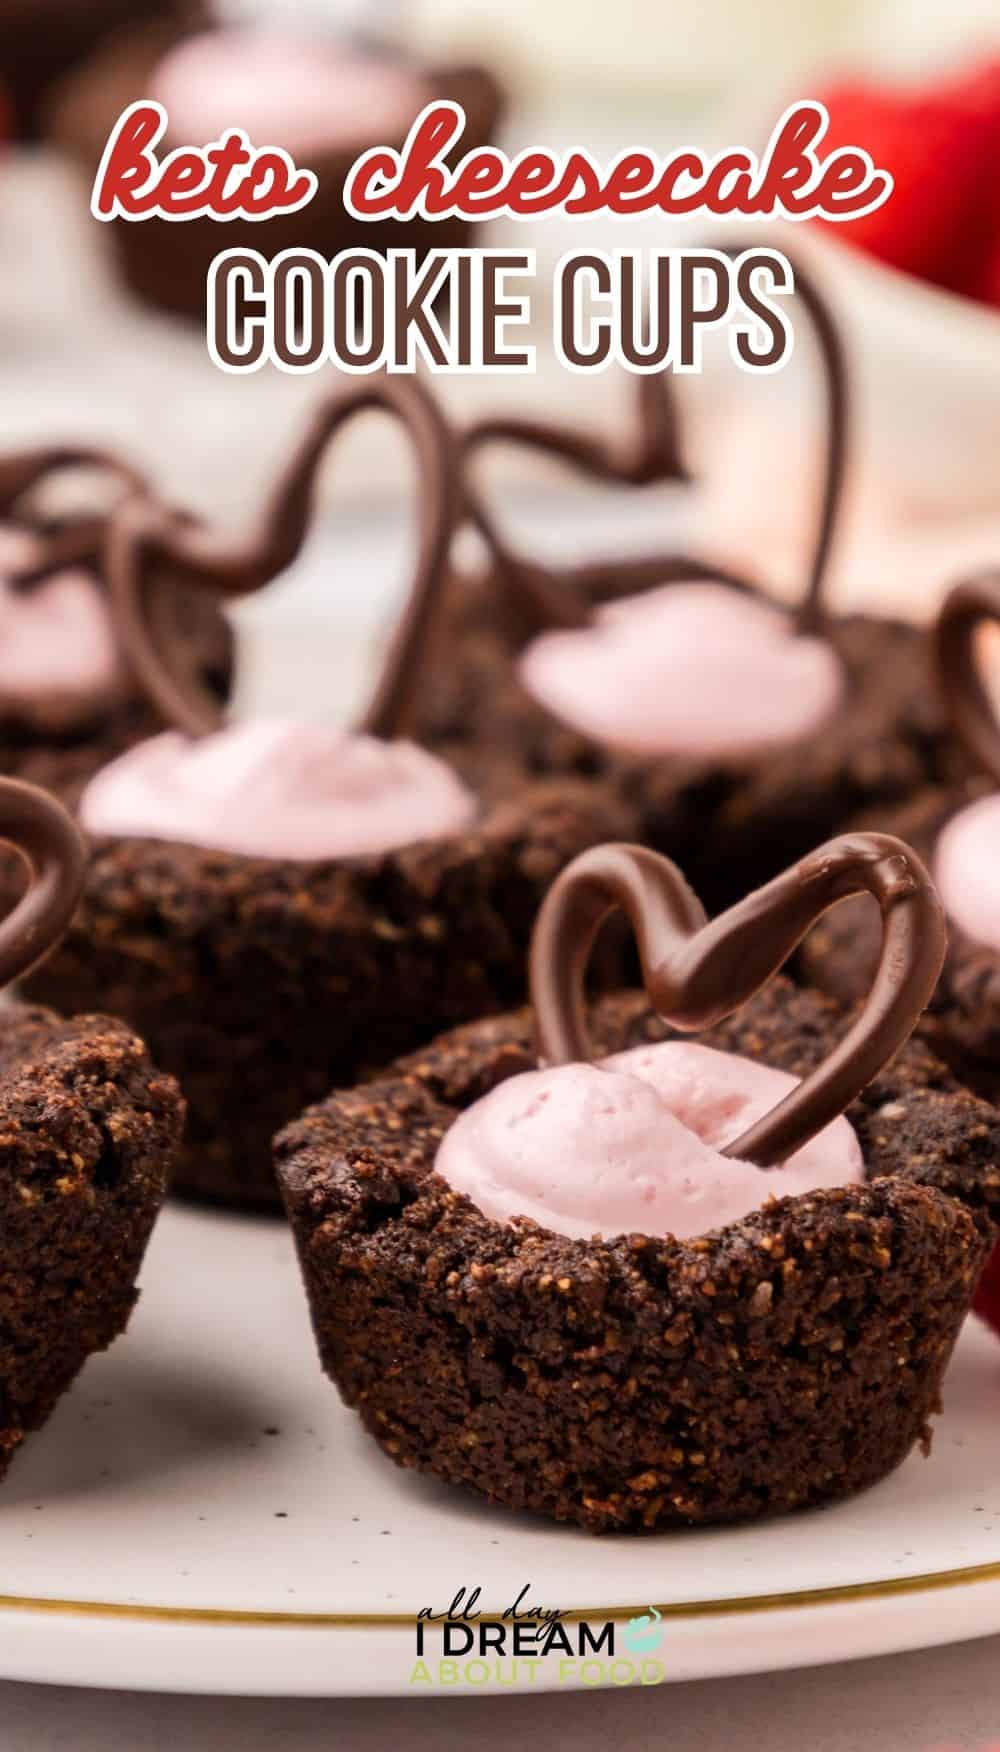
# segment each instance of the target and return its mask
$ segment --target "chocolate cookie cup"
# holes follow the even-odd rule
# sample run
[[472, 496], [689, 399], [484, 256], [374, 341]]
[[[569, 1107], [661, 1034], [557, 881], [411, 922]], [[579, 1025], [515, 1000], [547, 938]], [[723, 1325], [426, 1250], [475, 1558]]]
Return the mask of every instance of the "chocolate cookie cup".
[[[51, 445], [0, 455], [0, 578], [3, 588], [0, 675], [0, 770], [39, 784], [72, 805], [89, 776], [126, 747], [154, 731], [162, 721], [120, 657], [107, 599], [103, 551], [108, 521], [123, 498], [149, 491], [142, 473], [121, 458], [91, 448]], [[232, 634], [216, 606], [164, 576], [159, 611], [211, 694], [220, 699], [228, 694], [232, 665]], [[59, 487], [74, 489], [74, 509], [57, 512], [48, 500]], [[88, 653], [94, 643], [100, 648], [96, 658]]]
[[[1000, 1214], [1000, 1120], [907, 1035], [931, 990], [944, 947], [940, 910], [919, 859], [887, 836], [836, 840], [710, 925], [674, 866], [639, 848], [601, 847], [566, 870], [542, 907], [532, 957], [540, 1049], [557, 1063], [590, 1050], [582, 1021], [581, 978], [593, 932], [609, 906], [623, 906], [635, 926], [648, 991], [603, 998], [591, 1013], [593, 1047], [609, 1055], [704, 1027], [707, 1045], [804, 1080], [723, 1153], [778, 1165], [843, 1106], [863, 1151], [863, 1182], [782, 1198], [782, 1167], [772, 1166], [774, 1197], [737, 1222], [687, 1239], [641, 1233], [576, 1239], [520, 1215], [494, 1221], [435, 1170], [451, 1129], [539, 1064], [529, 1011], [456, 1029], [363, 1087], [334, 1092], [276, 1140], [276, 1168], [294, 1231], [322, 1364], [385, 1453], [400, 1466], [473, 1489], [491, 1501], [602, 1532], [745, 1520], [828, 1502], [878, 1481], [929, 1435], [943, 1376]], [[834, 1004], [779, 977], [755, 993], [825, 905], [858, 888], [876, 894], [885, 924], [885, 953], [866, 1010], [853, 1022]], [[582, 1169], [576, 1155], [564, 1167], [572, 1187]]]
[[[134, 1283], [162, 1200], [183, 1124], [183, 1103], [173, 1080], [156, 1071], [143, 1045], [124, 1025], [103, 1015], [84, 1015], [65, 1020], [51, 1011], [17, 1003], [5, 1007], [0, 1042], [0, 1479], [25, 1436], [42, 1425], [90, 1355], [105, 1348], [124, 1330], [138, 1295]], [[7, 986], [54, 946], [72, 916], [83, 880], [84, 848], [70, 818], [53, 798], [18, 781], [2, 779], [0, 783], [0, 841], [17, 851], [30, 873], [27, 891], [0, 923], [0, 986]]]
[[207, 9], [193, 0], [61, 0], [0, 0], [0, 86], [12, 101], [15, 138], [32, 142], [42, 134], [45, 108], [52, 88], [105, 44], [152, 20], [162, 21], [176, 31], [205, 21]]
[[[904, 807], [879, 817], [881, 825], [910, 839], [929, 863], [935, 866], [945, 831], [961, 814], [988, 807], [1000, 785], [1000, 723], [976, 666], [975, 636], [981, 623], [1000, 621], [1000, 574], [961, 583], [949, 593], [929, 637], [937, 690], [970, 776], [963, 782], [923, 787]], [[949, 915], [949, 945], [941, 979], [919, 1030], [961, 1078], [992, 1100], [1000, 1102], [1000, 940], [986, 941], [950, 906], [947, 892], [942, 897]], [[868, 908], [854, 901], [819, 923], [799, 951], [799, 967], [806, 981], [842, 1001], [852, 1001], [865, 989], [876, 952], [877, 925]], [[1000, 895], [1000, 860], [987, 874]], [[858, 827], [870, 825], [870, 816], [857, 822]]]
[[[292, 153], [300, 167], [316, 172], [319, 190], [304, 209], [269, 216], [266, 225], [239, 218], [226, 221], [223, 245], [262, 253], [270, 259], [287, 249], [311, 249], [328, 258], [352, 246], [384, 253], [390, 248], [419, 251], [467, 245], [471, 233], [467, 223], [455, 218], [359, 221], [345, 208], [343, 196], [349, 171], [362, 151], [377, 145], [401, 149], [409, 125], [432, 98], [460, 103], [468, 119], [459, 151], [481, 148], [492, 140], [503, 109], [503, 94], [495, 75], [486, 67], [460, 64], [403, 64], [412, 74], [415, 93], [412, 117], [388, 139], [372, 128], [359, 129], [359, 138], [340, 144], [307, 148]], [[120, 114], [134, 101], [154, 96], [157, 67], [176, 40], [176, 32], [155, 27], [112, 44], [55, 93], [45, 118], [49, 137], [77, 163], [90, 188], [108, 138]], [[204, 322], [209, 268], [220, 248], [220, 226], [210, 218], [196, 218], [179, 225], [154, 217], [138, 225], [116, 219], [106, 226], [124, 282], [137, 297], [182, 317]], [[228, 126], [246, 126], [255, 146], [288, 146], [288, 139], [256, 140], [245, 113], [229, 116]], [[169, 124], [160, 151], [210, 142], [183, 138], [171, 132]], [[335, 39], [327, 38], [325, 48], [334, 58], [339, 54]], [[325, 53], [323, 37], [315, 32], [317, 56]]]
[[[789, 615], [796, 636], [821, 639], [833, 650], [843, 672], [842, 698], [823, 723], [762, 748], [735, 745], [723, 756], [669, 748], [643, 754], [615, 748], [544, 705], [525, 682], [522, 665], [541, 633], [575, 625], [609, 627], [625, 601], [664, 586], [718, 583], [763, 605], [771, 602], [748, 555], [746, 571], [734, 574], [694, 553], [665, 552], [638, 558], [606, 559], [558, 569], [510, 550], [491, 517], [479, 520], [487, 545], [487, 570], [451, 595], [447, 638], [454, 657], [442, 687], [426, 697], [416, 731], [428, 745], [459, 761], [467, 745], [504, 745], [534, 772], [599, 774], [610, 779], [638, 812], [644, 840], [678, 858], [710, 904], [726, 904], [747, 887], [766, 879], [863, 809], [899, 802], [946, 767], [949, 739], [928, 679], [924, 638], [916, 628], [872, 615], [832, 615], [825, 603], [826, 581], [837, 532], [850, 431], [848, 366], [835, 317], [811, 275], [795, 262], [797, 303], [818, 335], [826, 388], [825, 477], [812, 551], [804, 566], [802, 598]], [[687, 478], [677, 412], [667, 402], [669, 375], [636, 379], [634, 429], [627, 443], [614, 447], [554, 424], [511, 418], [484, 419], [467, 430], [464, 441], [467, 479], [475, 456], [497, 443], [520, 444], [561, 459], [589, 475], [636, 486]], [[514, 571], [538, 589], [534, 604], [522, 586], [517, 619], [491, 581], [495, 571]], [[690, 661], [708, 682], [714, 662], [711, 631]], [[606, 689], [630, 691], [609, 668]], [[762, 700], [782, 690], [764, 683]], [[470, 485], [474, 516], [482, 510]]]
[[[81, 910], [61, 947], [30, 982], [32, 996], [66, 1006], [99, 998], [142, 1032], [185, 1090], [191, 1115], [175, 1183], [185, 1190], [246, 1205], [278, 1205], [269, 1148], [274, 1131], [337, 1081], [355, 1080], [454, 1022], [507, 1006], [524, 994], [524, 954], [539, 899], [560, 868], [629, 817], [610, 792], [585, 782], [525, 784], [499, 753], [483, 770], [455, 831], [415, 832], [381, 849], [336, 856], [301, 852], [281, 839], [262, 856], [215, 842], [215, 820], [195, 843], [158, 829], [92, 834]], [[458, 502], [449, 434], [433, 401], [411, 380], [372, 378], [336, 395], [318, 417], [310, 440], [243, 543], [163, 519], [148, 504], [132, 503], [111, 530], [109, 565], [125, 648], [159, 709], [184, 732], [165, 741], [179, 763], [255, 727], [220, 728], [219, 707], [185, 668], [175, 645], [154, 638], [143, 606], [163, 567], [214, 598], [258, 588], [294, 552], [308, 517], [311, 484], [325, 447], [359, 411], [376, 407], [400, 420], [416, 446], [419, 471], [419, 538], [413, 588], [361, 734], [343, 739], [369, 756], [398, 746], [429, 648]], [[292, 790], [319, 786], [316, 819], [321, 825], [338, 746], [282, 753]], [[239, 830], [271, 834], [266, 757], [252, 771]], [[367, 779], [348, 784], [348, 811], [363, 811]], [[442, 763], [411, 749], [449, 787], [460, 783]], [[227, 797], [206, 807], [225, 814]]]

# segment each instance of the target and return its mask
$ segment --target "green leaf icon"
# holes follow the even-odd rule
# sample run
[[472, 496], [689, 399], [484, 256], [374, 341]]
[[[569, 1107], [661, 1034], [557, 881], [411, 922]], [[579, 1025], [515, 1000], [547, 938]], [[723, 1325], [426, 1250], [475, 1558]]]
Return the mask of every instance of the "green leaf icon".
[[650, 1607], [649, 1613], [633, 1618], [627, 1622], [623, 1635], [624, 1646], [631, 1652], [642, 1653], [655, 1652], [661, 1645], [664, 1633], [660, 1627], [662, 1614], [654, 1607]]

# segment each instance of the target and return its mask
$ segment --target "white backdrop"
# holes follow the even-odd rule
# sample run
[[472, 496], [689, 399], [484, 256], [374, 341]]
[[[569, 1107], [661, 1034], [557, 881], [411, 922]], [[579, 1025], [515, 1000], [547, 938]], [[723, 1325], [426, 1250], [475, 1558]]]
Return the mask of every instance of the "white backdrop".
[[702, 0], [690, 8], [664, 0], [628, 0], [626, 29], [621, 9], [596, 0], [434, 0], [221, 0], [221, 10], [232, 19], [269, 17], [282, 22], [318, 22], [406, 37], [425, 47], [486, 50], [502, 59], [516, 83], [564, 88], [569, 81], [589, 84], [606, 96], [614, 89], [637, 84], [666, 91], [745, 88], [755, 76], [773, 86], [840, 59], [907, 72], [931, 68], [948, 58], [1000, 46], [1000, 8], [995, 0], [744, 0]]

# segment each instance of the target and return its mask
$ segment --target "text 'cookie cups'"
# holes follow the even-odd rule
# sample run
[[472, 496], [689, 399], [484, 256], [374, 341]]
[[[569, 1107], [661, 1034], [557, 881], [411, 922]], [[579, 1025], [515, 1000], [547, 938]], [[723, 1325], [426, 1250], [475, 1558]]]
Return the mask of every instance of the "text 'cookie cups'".
[[[366, 1086], [336, 1092], [286, 1130], [277, 1143], [277, 1171], [293, 1226], [322, 1364], [386, 1454], [401, 1465], [476, 1490], [492, 1501], [600, 1530], [657, 1531], [677, 1525], [742, 1520], [830, 1501], [879, 1480], [928, 1436], [946, 1368], [1000, 1213], [1000, 1120], [950, 1079], [924, 1048], [907, 1044], [885, 1069], [930, 991], [943, 947], [940, 914], [923, 870], [899, 842], [873, 836], [832, 843], [710, 925], [673, 867], [647, 853], [612, 847], [584, 856], [555, 884], [536, 934], [534, 983], [543, 1049], [560, 1061], [581, 1045], [580, 977], [593, 930], [612, 899], [628, 909], [636, 929], [649, 992], [602, 999], [591, 1016], [594, 1040], [601, 1066], [561, 1063], [540, 1072], [528, 1011], [454, 1030]], [[482, 1187], [493, 1205], [519, 1165], [517, 1188], [574, 1210], [594, 1128], [612, 1126], [624, 1066], [638, 1066], [629, 1098], [647, 1102], [663, 1054], [681, 1050], [754, 1079], [771, 1078], [787, 1092], [773, 1111], [730, 1115], [728, 1137], [745, 1116], [752, 1125], [713, 1162], [774, 1185], [746, 1215], [700, 1234], [566, 1232], [509, 1211], [500, 1221], [436, 1170], [458, 1129], [502, 1106]], [[885, 920], [886, 956], [860, 1019], [778, 977], [729, 1016], [783, 959], [816, 912], [859, 885], [876, 894]], [[856, 1155], [856, 1179], [783, 1198], [782, 1167], [753, 1168], [821, 1144], [840, 1103], [849, 1117], [833, 1122]], [[546, 1126], [564, 1074], [593, 1092], [585, 1117], [571, 1116], [572, 1154], [562, 1163]], [[704, 1027], [703, 1045], [683, 1047], [658, 1008], [684, 1029]], [[552, 1147], [541, 1159], [522, 1144], [534, 1125]], [[661, 1189], [655, 1160], [637, 1191], [651, 1200]], [[630, 1162], [619, 1154], [614, 1173], [625, 1182]]]
[[[163, 1200], [183, 1124], [184, 1107], [174, 1080], [156, 1071], [142, 1042], [122, 1023], [97, 1014], [64, 1020], [53, 1012], [16, 1003], [5, 1006], [0, 1034], [0, 1478], [26, 1434], [40, 1426], [90, 1355], [105, 1348], [124, 1330], [136, 1299], [136, 1278], [154, 1221]], [[0, 779], [0, 840], [17, 850], [29, 871], [29, 888], [0, 925], [0, 987], [22, 975], [56, 943], [77, 902], [83, 874], [83, 847], [70, 818], [56, 801], [30, 785]]]
[[[630, 826], [629, 814], [610, 792], [585, 784], [528, 783], [498, 754], [471, 789], [442, 762], [404, 739], [415, 690], [426, 682], [440, 590], [456, 514], [457, 475], [447, 426], [428, 392], [411, 380], [372, 378], [338, 392], [321, 408], [250, 533], [234, 538], [172, 520], [146, 501], [126, 506], [112, 528], [107, 559], [123, 645], [152, 699], [177, 729], [140, 746], [96, 776], [80, 803], [90, 851], [81, 908], [60, 949], [31, 981], [31, 995], [66, 1006], [100, 1002], [129, 1019], [182, 1084], [191, 1112], [176, 1184], [208, 1196], [251, 1204], [278, 1203], [271, 1165], [272, 1133], [337, 1081], [352, 1081], [455, 1022], [520, 1001], [531, 921], [548, 883], [580, 850]], [[416, 449], [419, 476], [418, 533], [411, 591], [371, 706], [357, 732], [307, 721], [228, 723], [163, 628], [152, 623], [145, 598], [165, 570], [215, 599], [262, 588], [295, 550], [309, 517], [312, 483], [326, 447], [354, 416], [372, 407], [400, 418]]]
[[[928, 678], [924, 639], [916, 628], [870, 615], [834, 615], [826, 601], [828, 573], [840, 526], [851, 427], [848, 366], [835, 317], [811, 275], [793, 258], [796, 294], [788, 310], [803, 312], [819, 339], [826, 385], [824, 478], [811, 553], [803, 556], [801, 594], [791, 608], [767, 593], [768, 554], [748, 554], [734, 572], [696, 552], [609, 556], [565, 567], [511, 549], [483, 508], [471, 478], [473, 461], [503, 443], [571, 465], [577, 473], [640, 488], [688, 478], [670, 374], [633, 379], [635, 416], [629, 440], [615, 445], [554, 422], [503, 416], [484, 417], [465, 431], [464, 449], [469, 497], [486, 542], [485, 571], [455, 583], [448, 600], [448, 637], [455, 657], [440, 687], [423, 698], [416, 732], [428, 745], [460, 762], [467, 748], [502, 744], [535, 773], [596, 773], [609, 778], [638, 813], [642, 840], [678, 859], [709, 905], [726, 905], [841, 828], [859, 810], [901, 801], [942, 768], [949, 738]], [[496, 592], [493, 575], [519, 574], [521, 592]], [[782, 457], [774, 455], [774, 491], [782, 491]], [[687, 497], [691, 520], [698, 515], [696, 491]]]

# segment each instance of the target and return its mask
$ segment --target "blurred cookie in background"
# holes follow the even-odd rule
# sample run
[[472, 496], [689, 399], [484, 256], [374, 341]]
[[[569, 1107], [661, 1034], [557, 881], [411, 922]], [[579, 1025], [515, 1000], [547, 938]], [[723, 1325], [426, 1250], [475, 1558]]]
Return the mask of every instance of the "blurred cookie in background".
[[194, 218], [181, 226], [156, 217], [137, 224], [115, 219], [107, 225], [123, 279], [136, 296], [175, 313], [203, 322], [209, 266], [222, 247], [257, 249], [271, 258], [286, 248], [311, 248], [328, 257], [354, 244], [382, 252], [391, 246], [425, 251], [467, 243], [467, 224], [457, 219], [359, 222], [346, 211], [341, 195], [356, 157], [373, 144], [401, 148], [413, 122], [431, 98], [451, 99], [463, 106], [468, 121], [458, 153], [490, 142], [503, 108], [500, 86], [487, 67], [425, 64], [318, 30], [292, 30], [271, 26], [208, 30], [182, 40], [162, 25], [116, 40], [55, 92], [46, 118], [49, 135], [83, 170], [88, 194], [111, 129], [123, 111], [140, 97], [162, 102], [169, 118], [159, 157], [179, 146], [203, 146], [236, 126], [245, 130], [254, 146], [282, 147], [319, 178], [319, 191], [304, 209], [270, 216], [266, 228], [240, 217], [226, 223], [224, 239], [212, 217]]
[[30, 141], [40, 137], [46, 101], [53, 86], [102, 47], [138, 26], [155, 21], [176, 31], [192, 28], [207, 21], [209, 9], [199, 0], [0, 0], [0, 82], [10, 107], [10, 133], [17, 139]]

